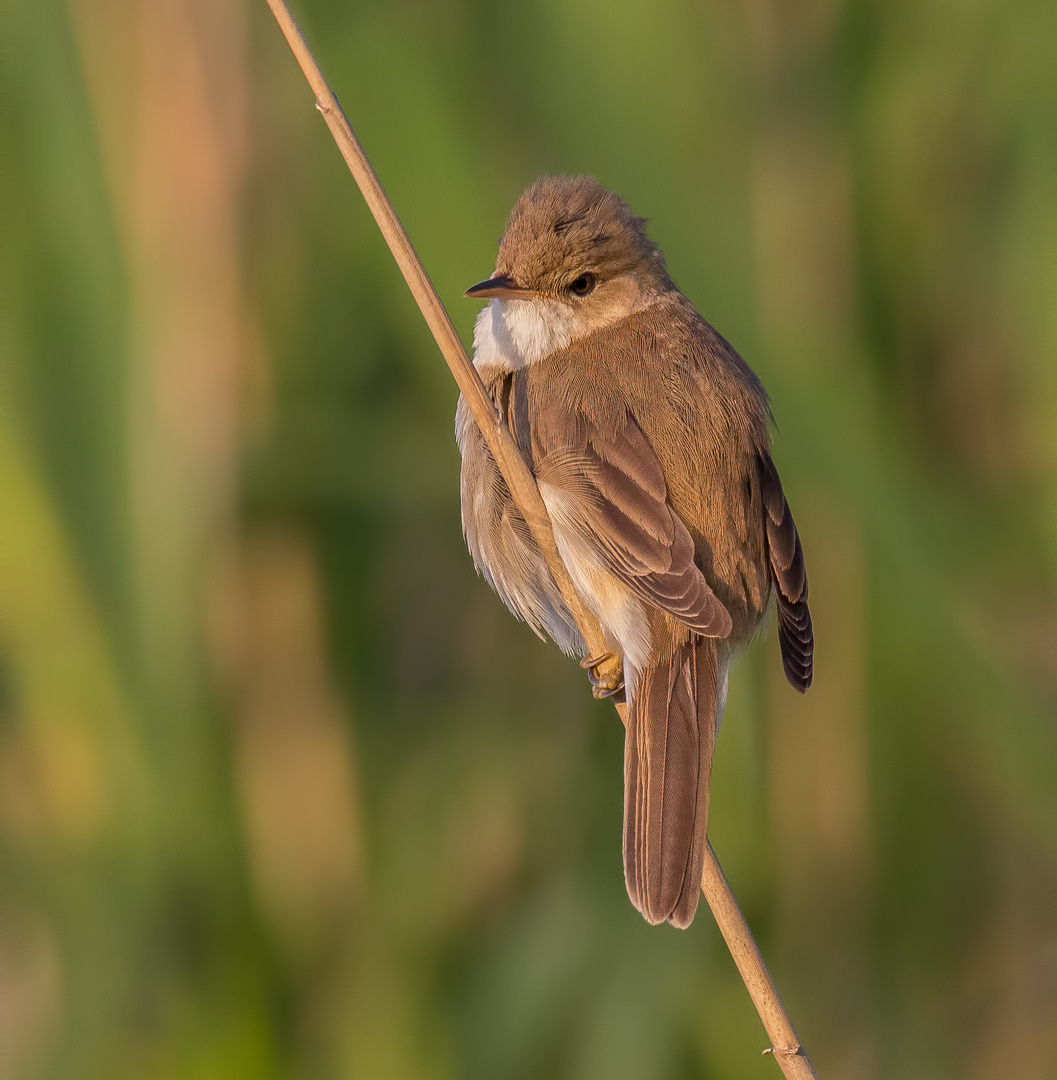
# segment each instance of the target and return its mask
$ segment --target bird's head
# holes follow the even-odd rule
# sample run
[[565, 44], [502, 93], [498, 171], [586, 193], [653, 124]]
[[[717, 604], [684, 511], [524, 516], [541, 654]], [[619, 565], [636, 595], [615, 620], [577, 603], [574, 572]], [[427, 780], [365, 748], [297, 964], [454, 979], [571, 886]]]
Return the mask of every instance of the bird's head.
[[579, 337], [613, 323], [642, 308], [673, 287], [661, 251], [646, 234], [644, 219], [634, 216], [624, 201], [590, 177], [542, 177], [521, 196], [511, 213], [501, 242], [494, 276], [471, 287], [465, 296], [493, 300], [491, 319], [500, 317], [514, 338], [518, 337], [517, 324], [544, 320], [548, 333], [531, 332], [530, 337], [543, 344], [521, 350], [524, 364], [547, 354], [539, 350], [547, 345], [558, 348]]

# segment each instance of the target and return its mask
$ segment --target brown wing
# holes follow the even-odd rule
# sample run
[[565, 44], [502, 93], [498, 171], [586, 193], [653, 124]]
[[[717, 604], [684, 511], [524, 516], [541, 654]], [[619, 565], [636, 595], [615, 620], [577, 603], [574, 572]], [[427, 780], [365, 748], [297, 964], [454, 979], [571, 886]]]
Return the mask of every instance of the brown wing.
[[807, 602], [808, 588], [804, 558], [800, 540], [776, 470], [769, 454], [762, 450], [757, 457], [772, 578], [776, 591], [779, 628], [779, 640], [786, 677], [793, 687], [803, 692], [811, 685], [813, 662], [813, 631]]
[[728, 612], [712, 591], [694, 560], [694, 543], [685, 525], [667, 502], [667, 488], [659, 460], [633, 417], [626, 413], [624, 425], [605, 433], [581, 416], [569, 443], [543, 458], [538, 467], [538, 480], [572, 497], [572, 503], [564, 518], [590, 545], [610, 571], [644, 601], [661, 609], [702, 636], [725, 638], [733, 626]]

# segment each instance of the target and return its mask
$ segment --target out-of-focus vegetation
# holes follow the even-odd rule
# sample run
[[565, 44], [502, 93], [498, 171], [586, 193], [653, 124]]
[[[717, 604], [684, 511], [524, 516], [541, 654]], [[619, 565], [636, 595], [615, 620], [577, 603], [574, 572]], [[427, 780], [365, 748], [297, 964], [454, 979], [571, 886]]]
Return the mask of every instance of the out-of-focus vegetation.
[[[474, 572], [461, 542], [452, 422], [456, 391], [261, 0], [6, 0], [0, 93], [0, 352], [0, 1036], [4, 1075], [21, 1078], [576, 1078], [776, 1077], [763, 1034], [706, 909], [687, 933], [646, 927], [625, 898], [620, 859], [622, 733], [610, 707], [592, 702], [583, 672], [512, 619]], [[823, 1078], [1046, 1078], [1057, 1070], [1057, 120], [1057, 51], [1052, 0], [544, 3], [303, 1], [296, 13], [466, 339], [475, 313], [461, 290], [488, 274], [509, 205], [543, 171], [593, 172], [650, 219], [676, 281], [764, 377], [780, 426], [775, 452], [807, 550], [817, 641], [816, 685], [803, 700], [784, 685], [774, 639], [758, 643], [738, 668], [717, 752], [712, 837]]]

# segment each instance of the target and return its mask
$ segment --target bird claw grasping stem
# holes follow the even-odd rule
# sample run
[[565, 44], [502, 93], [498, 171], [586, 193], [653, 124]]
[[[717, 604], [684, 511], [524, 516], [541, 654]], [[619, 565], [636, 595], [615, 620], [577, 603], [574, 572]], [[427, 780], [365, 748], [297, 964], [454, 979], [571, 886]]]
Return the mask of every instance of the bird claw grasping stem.
[[619, 693], [624, 687], [622, 658], [610, 650], [598, 656], [586, 658], [580, 662], [580, 666], [586, 670], [592, 685], [593, 696], [597, 699], [609, 698]]

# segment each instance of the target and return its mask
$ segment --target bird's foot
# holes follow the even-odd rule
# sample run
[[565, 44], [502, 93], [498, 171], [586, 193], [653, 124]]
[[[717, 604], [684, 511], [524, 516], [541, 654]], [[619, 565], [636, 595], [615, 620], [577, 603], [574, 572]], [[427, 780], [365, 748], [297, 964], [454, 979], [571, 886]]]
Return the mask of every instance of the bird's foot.
[[592, 687], [593, 696], [598, 699], [610, 698], [623, 690], [624, 684], [622, 658], [615, 653], [610, 651], [595, 657], [586, 658], [581, 661], [581, 667], [587, 670]]

